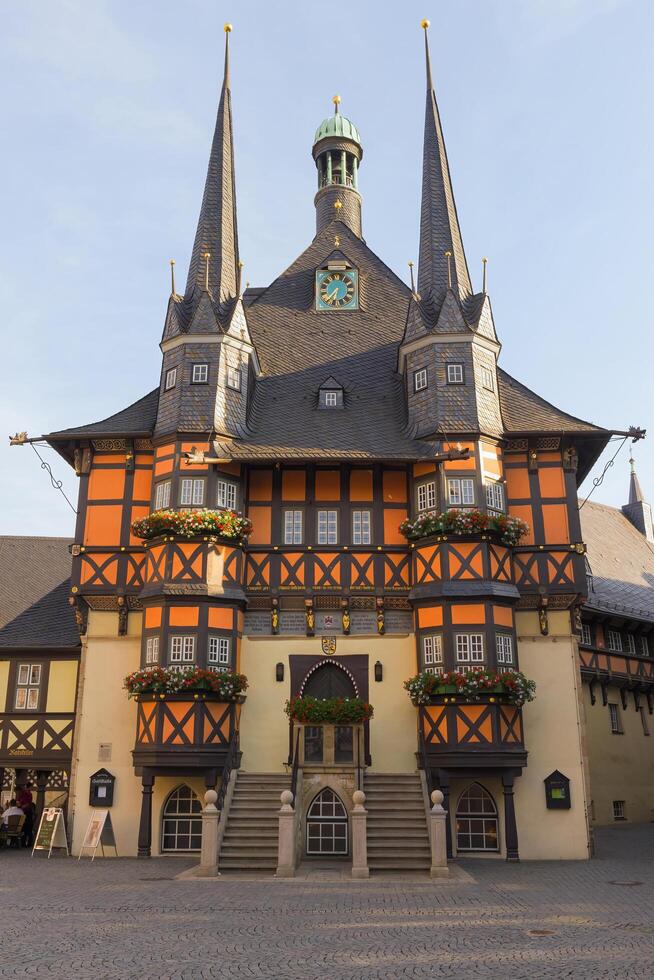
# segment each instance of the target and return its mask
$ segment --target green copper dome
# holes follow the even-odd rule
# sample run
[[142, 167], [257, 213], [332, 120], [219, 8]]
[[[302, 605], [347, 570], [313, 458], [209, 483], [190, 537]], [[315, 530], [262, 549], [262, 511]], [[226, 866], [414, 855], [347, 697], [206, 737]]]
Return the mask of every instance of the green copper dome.
[[314, 145], [324, 138], [331, 137], [343, 138], [351, 140], [361, 146], [361, 138], [357, 127], [346, 117], [341, 114], [337, 110], [334, 115], [324, 119], [316, 131], [314, 141]]

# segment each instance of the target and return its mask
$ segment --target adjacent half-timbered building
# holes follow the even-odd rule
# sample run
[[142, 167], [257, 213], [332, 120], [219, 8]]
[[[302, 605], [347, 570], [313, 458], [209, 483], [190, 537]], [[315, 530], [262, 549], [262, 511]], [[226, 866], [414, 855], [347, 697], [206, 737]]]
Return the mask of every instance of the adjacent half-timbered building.
[[[303, 854], [347, 855], [353, 788], [363, 785], [369, 811], [370, 867], [423, 868], [429, 863], [425, 818], [426, 789], [441, 788], [449, 811], [449, 853], [482, 853], [514, 858], [583, 858], [589, 854], [589, 779], [576, 629], [587, 589], [586, 553], [576, 493], [611, 434], [554, 406], [498, 367], [500, 344], [486, 287], [475, 288], [468, 268], [426, 48], [427, 85], [417, 281], [408, 286], [374, 252], [363, 235], [363, 143], [358, 128], [336, 108], [316, 130], [312, 151], [316, 172], [316, 235], [291, 265], [266, 287], [243, 288], [237, 231], [229, 49], [201, 207], [184, 293], [172, 289], [165, 318], [159, 381], [140, 400], [99, 422], [50, 433], [46, 439], [75, 469], [80, 483], [70, 591], [82, 633], [82, 681], [74, 772], [74, 837], [78, 850], [88, 817], [88, 780], [101, 763], [116, 777], [112, 815], [121, 853], [158, 853], [198, 849], [200, 801], [205, 788], [218, 786], [225, 819], [221, 867], [275, 867], [275, 816], [280, 791], [292, 785], [300, 817]], [[156, 667], [243, 672], [249, 680], [248, 696], [229, 699], [212, 692], [147, 693], [128, 701], [122, 682], [127, 673]], [[478, 667], [500, 674], [519, 670], [536, 683], [536, 699], [524, 705], [499, 684], [470, 696], [445, 681], [414, 705], [402, 685], [410, 676], [468, 672]], [[153, 512], [198, 513], [240, 511], [252, 522], [250, 534], [176, 533], [168, 521], [156, 535], [142, 530]], [[358, 699], [374, 706], [374, 716], [355, 723], [288, 722], [284, 703], [297, 697]]]

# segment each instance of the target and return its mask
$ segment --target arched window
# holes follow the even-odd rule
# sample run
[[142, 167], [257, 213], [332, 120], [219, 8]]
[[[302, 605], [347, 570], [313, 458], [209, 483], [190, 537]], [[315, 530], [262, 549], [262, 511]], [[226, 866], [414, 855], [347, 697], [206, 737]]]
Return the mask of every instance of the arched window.
[[202, 807], [199, 799], [188, 785], [182, 785], [174, 790], [168, 797], [163, 807], [162, 834], [162, 844], [161, 848], [163, 852], [182, 852], [197, 851], [201, 849], [202, 826], [201, 813]]
[[489, 792], [477, 783], [473, 783], [459, 798], [456, 813], [456, 846], [458, 852], [475, 851], [499, 851], [499, 842], [497, 809], [493, 798]]
[[357, 692], [354, 684], [348, 673], [344, 669], [332, 662], [323, 663], [309, 675], [304, 684], [301, 692], [303, 696], [309, 696], [321, 699], [338, 698], [357, 698]]
[[330, 788], [325, 788], [315, 797], [310, 806], [307, 815], [307, 855], [336, 856], [348, 856], [348, 819], [347, 812], [340, 798]]

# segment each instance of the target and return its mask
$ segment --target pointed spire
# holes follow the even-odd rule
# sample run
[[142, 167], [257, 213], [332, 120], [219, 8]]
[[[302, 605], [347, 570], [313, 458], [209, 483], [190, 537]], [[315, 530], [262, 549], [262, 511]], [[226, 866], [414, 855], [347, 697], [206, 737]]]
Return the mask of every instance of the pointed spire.
[[635, 468], [635, 460], [631, 455], [629, 460], [630, 466], [630, 473], [629, 496], [628, 503], [632, 504], [645, 501], [643, 495]]
[[437, 313], [445, 297], [449, 283], [461, 301], [472, 293], [471, 284], [458, 219], [439, 113], [433, 86], [430, 54], [427, 33], [429, 21], [423, 20], [421, 25], [425, 33], [426, 79], [427, 86], [423, 158], [423, 177], [421, 211], [420, 244], [418, 271], [418, 291], [425, 300], [431, 301]]
[[204, 192], [190, 264], [185, 295], [186, 300], [208, 289], [214, 301], [222, 305], [238, 295], [238, 247], [230, 83], [229, 72], [229, 35], [233, 26], [225, 24], [225, 51], [224, 74]]

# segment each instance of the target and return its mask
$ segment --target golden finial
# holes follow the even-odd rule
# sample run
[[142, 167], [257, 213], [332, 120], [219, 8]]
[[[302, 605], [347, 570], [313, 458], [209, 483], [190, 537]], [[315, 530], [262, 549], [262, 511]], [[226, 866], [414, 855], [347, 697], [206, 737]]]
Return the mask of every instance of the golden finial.
[[209, 262], [211, 254], [208, 250], [203, 255], [205, 262], [205, 288], [208, 293], [209, 290]]
[[340, 245], [340, 239], [338, 235], [335, 235], [334, 239], [334, 243], [335, 247], [339, 247]]
[[485, 257], [482, 258], [483, 268], [483, 277], [482, 291], [485, 295], [487, 291], [487, 265], [488, 259]]
[[229, 33], [233, 30], [232, 24], [228, 23], [224, 23], [224, 31], [225, 33]]
[[341, 98], [340, 95], [334, 95], [332, 99], [332, 101], [335, 107], [335, 114], [338, 114], [339, 110], [339, 106], [341, 102]]
[[448, 250], [444, 253], [446, 258], [447, 264], [448, 284], [448, 288], [452, 288], [451, 267], [451, 262], [452, 252]]
[[430, 26], [430, 21], [427, 19], [423, 19], [421, 22], [421, 27], [425, 30], [427, 30]]
[[171, 258], [170, 262], [171, 274], [171, 290], [173, 298], [176, 295], [175, 280], [174, 272], [175, 260]]
[[343, 206], [341, 201], [337, 199], [334, 203], [334, 207], [337, 211], [338, 213], [342, 207]]

